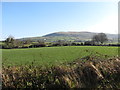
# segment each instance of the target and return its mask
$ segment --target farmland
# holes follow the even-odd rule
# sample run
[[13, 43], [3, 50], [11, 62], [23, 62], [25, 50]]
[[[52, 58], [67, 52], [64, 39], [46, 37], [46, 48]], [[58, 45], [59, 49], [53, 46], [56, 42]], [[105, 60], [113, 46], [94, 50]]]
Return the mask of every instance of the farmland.
[[2, 16], [1, 29], [3, 30], [3, 34], [1, 31], [0, 46], [0, 89], [15, 88], [26, 89], [33, 88], [42, 90], [51, 89], [55, 89], [61, 90], [74, 88], [79, 90], [83, 88], [88, 89], [96, 90], [97, 88], [104, 89], [111, 88], [120, 89], [120, 41], [120, 34], [117, 27], [117, 16], [120, 9], [120, 5], [116, 2], [96, 2], [72, 2], [48, 2], [23, 2], [19, 1], [19, 3], [13, 2], [5, 2], [1, 3], [2, 12]]
[[33, 61], [35, 65], [47, 65], [45, 66], [55, 65], [66, 62], [70, 62], [75, 60], [79, 58], [85, 58], [83, 57], [88, 56], [92, 54], [95, 55], [101, 56], [105, 55], [107, 59], [107, 57], [112, 57], [118, 55], [118, 47], [107, 47], [103, 46], [105, 47], [99, 46], [69, 46], [65, 47], [65, 46], [63, 47], [45, 47], [39, 48], [17, 49], [3, 49], [2, 52], [2, 61], [5, 66], [23, 65], [30, 64], [31, 64]]
[[[118, 47], [95, 46], [68, 46], [66, 47], [45, 47], [39, 48], [19, 49], [4, 49], [2, 50], [3, 54], [3, 64], [2, 73], [3, 71], [2, 78], [2, 87], [5, 88], [41, 88], [39, 89], [48, 88], [61, 88], [59, 89], [68, 88], [115, 88], [119, 89], [120, 87], [120, 58], [116, 55], [118, 55]], [[45, 68], [40, 67], [45, 65]], [[62, 63], [64, 64], [59, 64]]]

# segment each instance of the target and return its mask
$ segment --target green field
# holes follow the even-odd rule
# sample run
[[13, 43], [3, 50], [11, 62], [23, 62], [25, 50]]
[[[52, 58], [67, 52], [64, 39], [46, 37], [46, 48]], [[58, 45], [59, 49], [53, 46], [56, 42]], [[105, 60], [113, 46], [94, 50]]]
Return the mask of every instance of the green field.
[[118, 55], [118, 47], [114, 47], [100, 46], [69, 46], [65, 47], [47, 47], [37, 48], [21, 49], [3, 49], [2, 52], [2, 61], [4, 64], [5, 65], [20, 65], [31, 64], [33, 61], [35, 65], [47, 65], [58, 64], [64, 62], [69, 62], [75, 60], [79, 58], [83, 58], [84, 57], [92, 54], [95, 55], [96, 53], [97, 52], [103, 55], [107, 55], [111, 57], [114, 56]]

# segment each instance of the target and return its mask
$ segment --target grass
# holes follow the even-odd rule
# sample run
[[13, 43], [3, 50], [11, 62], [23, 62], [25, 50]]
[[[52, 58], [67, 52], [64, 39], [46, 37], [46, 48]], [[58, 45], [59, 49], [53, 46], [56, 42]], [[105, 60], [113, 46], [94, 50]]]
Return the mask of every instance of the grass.
[[84, 58], [84, 60], [86, 60], [86, 62], [83, 62], [78, 59], [68, 64], [59, 65], [57, 66], [53, 66], [49, 68], [42, 69], [40, 66], [29, 65], [21, 66], [16, 66], [4, 67], [3, 65], [2, 76], [2, 88], [29, 88], [50, 89], [55, 88], [60, 90], [62, 89], [79, 88], [77, 89], [84, 88], [91, 88], [95, 89], [100, 88], [106, 89], [111, 88], [120, 89], [120, 58], [118, 57], [111, 58], [107, 59], [101, 58], [96, 56], [96, 57], [91, 55], [89, 59], [88, 58]]
[[115, 88], [120, 89], [120, 57], [116, 56], [118, 55], [118, 47], [97, 46], [71, 46], [69, 47], [46, 47], [40, 48], [20, 49], [3, 49], [2, 52], [2, 58], [3, 62], [2, 67], [2, 73], [0, 73], [2, 77], [2, 88], [37, 88], [41, 89], [48, 88], [46, 89], [53, 88], [61, 89], [76, 88]]
[[3, 53], [2, 56], [2, 62], [3, 62], [5, 66], [26, 65], [28, 65], [32, 63], [33, 61], [35, 65], [47, 65], [45, 66], [57, 65], [61, 63], [74, 61], [75, 60], [79, 58], [84, 58], [84, 57], [92, 54], [95, 55], [93, 54], [100, 56], [98, 55], [103, 55], [107, 57], [113, 57], [117, 55], [118, 55], [118, 47], [113, 47], [101, 46], [97, 47], [99, 46], [69, 46], [65, 47], [46, 47], [38, 48], [22, 49], [3, 49], [2, 52]]

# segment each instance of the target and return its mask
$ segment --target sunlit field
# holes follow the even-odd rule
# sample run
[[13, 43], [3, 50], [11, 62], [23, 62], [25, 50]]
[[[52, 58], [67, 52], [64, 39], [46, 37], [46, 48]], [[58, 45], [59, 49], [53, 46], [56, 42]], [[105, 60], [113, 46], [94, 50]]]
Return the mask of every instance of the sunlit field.
[[103, 55], [107, 58], [115, 56], [119, 55], [118, 54], [118, 47], [112, 47], [102, 46], [104, 47], [100, 46], [70, 46], [68, 47], [47, 47], [39, 48], [17, 49], [3, 49], [2, 52], [3, 53], [2, 56], [2, 61], [5, 66], [8, 65], [6, 66], [11, 65], [9, 66], [18, 65], [23, 65], [30, 64], [34, 62], [35, 65], [55, 65], [61, 63], [73, 61], [79, 58], [84, 58], [86, 56], [92, 55], [103, 56]]

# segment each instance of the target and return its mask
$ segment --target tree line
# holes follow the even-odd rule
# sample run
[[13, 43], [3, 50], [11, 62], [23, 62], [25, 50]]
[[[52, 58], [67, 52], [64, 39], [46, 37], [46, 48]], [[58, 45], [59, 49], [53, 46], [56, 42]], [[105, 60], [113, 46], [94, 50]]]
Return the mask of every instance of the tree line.
[[[4, 41], [2, 42], [5, 44], [1, 45], [1, 48], [5, 49], [20, 48], [33, 48], [42, 47], [46, 47], [61, 46], [87, 46], [85, 45], [94, 46], [101, 46], [99, 45], [104, 46], [105, 46], [104, 43], [105, 42], [109, 41], [108, 40], [107, 35], [104, 33], [100, 33], [98, 34], [93, 36], [90, 41], [81, 42], [81, 43], [69, 41], [59, 40], [55, 42], [48, 42], [50, 43], [39, 40], [36, 42], [34, 42], [29, 39], [30, 40], [25, 40], [21, 41], [16, 39], [13, 38], [15, 37], [10, 36]], [[105, 45], [108, 46], [120, 46], [119, 44], [107, 44], [109, 45]]]

